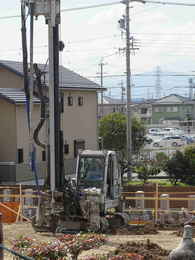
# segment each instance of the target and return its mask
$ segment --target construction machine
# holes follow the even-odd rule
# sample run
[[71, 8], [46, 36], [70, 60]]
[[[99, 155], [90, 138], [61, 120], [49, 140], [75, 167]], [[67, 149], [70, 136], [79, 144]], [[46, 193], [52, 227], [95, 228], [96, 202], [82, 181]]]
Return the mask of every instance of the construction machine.
[[120, 168], [118, 164], [116, 152], [114, 151], [103, 151], [84, 150], [79, 152], [77, 159], [76, 174], [76, 178], [73, 180], [65, 180], [65, 184], [62, 190], [54, 193], [53, 198], [54, 203], [52, 205], [52, 194], [50, 190], [41, 193], [39, 207], [39, 216], [33, 220], [33, 226], [36, 231], [65, 232], [92, 231], [106, 231], [114, 227], [120, 226], [128, 223], [128, 215], [123, 213], [123, 204], [121, 196], [121, 190], [122, 188]]
[[[33, 139], [36, 144], [46, 151], [47, 157], [47, 177], [43, 190], [38, 186], [38, 178], [35, 171], [36, 182], [39, 196], [37, 213], [31, 222], [36, 231], [65, 232], [73, 232], [83, 230], [92, 230], [90, 231], [106, 230], [112, 226], [116, 226], [128, 222], [128, 216], [123, 212], [123, 208], [121, 196], [122, 183], [121, 182], [121, 174], [115, 151], [95, 151], [89, 150], [79, 151], [77, 159], [76, 176], [75, 180], [66, 179], [64, 174], [63, 141], [63, 134], [60, 127], [61, 101], [59, 83], [59, 52], [63, 44], [59, 40], [60, 6], [60, 0], [21, 0], [22, 34], [23, 56], [24, 88], [26, 96], [29, 127], [29, 132], [32, 156], [34, 151]], [[49, 64], [45, 66], [49, 69], [48, 73], [42, 70], [38, 65], [33, 63], [33, 25], [34, 17], [44, 15], [48, 26], [48, 42]], [[40, 100], [41, 109], [40, 122], [34, 130], [32, 126], [33, 97], [35, 96]], [[30, 71], [29, 68], [28, 55], [26, 39], [26, 23], [30, 13]], [[39, 138], [39, 133], [45, 122], [47, 122], [48, 143], [44, 144]], [[48, 82], [45, 82], [45, 78], [48, 78]]]

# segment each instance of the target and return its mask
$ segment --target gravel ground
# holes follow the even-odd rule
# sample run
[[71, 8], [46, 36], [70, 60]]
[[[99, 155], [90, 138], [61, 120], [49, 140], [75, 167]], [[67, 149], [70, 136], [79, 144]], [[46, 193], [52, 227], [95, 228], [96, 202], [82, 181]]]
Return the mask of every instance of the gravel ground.
[[[152, 242], [156, 243], [165, 249], [169, 250], [173, 249], [177, 247], [182, 237], [178, 237], [171, 231], [159, 231], [158, 234], [150, 235], [108, 235], [108, 242], [104, 245], [97, 249], [89, 250], [84, 252], [80, 255], [79, 259], [84, 259], [88, 255], [108, 255], [113, 253], [117, 246], [128, 241], [139, 241], [146, 242], [148, 238]], [[30, 223], [18, 223], [14, 224], [3, 224], [4, 238], [4, 245], [9, 248], [11, 247], [11, 241], [18, 238], [22, 235], [25, 236], [29, 236], [36, 239], [40, 241], [51, 241], [56, 239], [52, 234], [44, 233], [36, 233], [32, 228]], [[5, 260], [11, 260], [7, 253], [5, 256]]]

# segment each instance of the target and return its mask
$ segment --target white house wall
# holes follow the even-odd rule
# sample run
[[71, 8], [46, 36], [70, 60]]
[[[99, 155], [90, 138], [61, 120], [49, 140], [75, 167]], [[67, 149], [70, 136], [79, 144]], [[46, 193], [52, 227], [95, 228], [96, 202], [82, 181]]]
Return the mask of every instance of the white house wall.
[[[74, 159], [74, 140], [79, 140], [81, 139], [85, 141], [85, 147], [88, 149], [97, 149], [97, 104], [96, 91], [76, 91], [68, 92], [64, 91], [64, 112], [61, 117], [61, 127], [63, 131], [64, 135], [64, 139], [69, 145], [69, 153], [63, 157], [66, 159]], [[25, 105], [17, 105], [16, 112], [17, 145], [17, 149], [23, 149], [24, 153], [24, 161], [27, 162], [29, 158], [29, 135], [28, 130], [27, 115]], [[36, 127], [40, 118], [40, 109], [39, 105], [35, 105], [33, 115], [33, 123], [34, 127]], [[46, 135], [46, 131], [44, 127], [39, 135], [41, 142], [47, 142]], [[37, 160], [40, 161], [42, 160], [42, 148], [37, 147]], [[73, 98], [73, 106], [68, 106], [67, 102], [67, 98], [70, 94]], [[78, 99], [79, 95], [83, 97], [84, 102], [82, 106], [78, 106]]]
[[[65, 157], [66, 159], [70, 159], [74, 157], [74, 140], [81, 139], [85, 141], [85, 148], [90, 149], [97, 149], [97, 96], [96, 91], [64, 91], [64, 112], [62, 115], [62, 127], [64, 134], [64, 139], [69, 145], [69, 153]], [[73, 97], [73, 106], [68, 106], [67, 99], [68, 95]], [[82, 106], [78, 105], [78, 96], [82, 96], [84, 101]]]
[[[26, 106], [24, 105], [17, 105], [16, 108], [16, 115], [17, 121], [16, 119], [17, 131], [17, 149], [23, 149], [24, 153], [24, 162], [26, 162], [27, 163], [29, 159], [29, 152], [30, 142], [28, 126], [27, 115], [26, 110]], [[33, 127], [35, 128], [37, 125], [39, 121], [40, 117], [40, 105], [34, 105], [33, 114]], [[40, 147], [36, 146], [36, 150], [37, 160], [40, 161], [42, 160], [42, 150], [44, 150]], [[45, 134], [45, 129], [43, 126], [43, 128], [40, 132], [40, 140], [44, 143], [46, 139]]]

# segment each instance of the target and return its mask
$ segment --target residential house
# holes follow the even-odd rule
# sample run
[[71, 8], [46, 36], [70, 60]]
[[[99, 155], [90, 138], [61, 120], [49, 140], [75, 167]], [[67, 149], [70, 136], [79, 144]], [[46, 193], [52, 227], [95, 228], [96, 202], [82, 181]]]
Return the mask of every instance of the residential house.
[[152, 106], [150, 102], [151, 101], [144, 101], [146, 102], [135, 103], [133, 106], [133, 112], [134, 116], [135, 116], [141, 119], [142, 122], [149, 125], [150, 123], [151, 125], [152, 117]]
[[163, 98], [156, 100], [152, 103], [152, 123], [155, 124], [159, 124], [171, 122], [177, 122], [187, 120], [189, 119], [194, 121], [195, 117], [194, 111], [195, 107], [195, 103], [194, 101], [179, 95], [173, 94], [171, 94], [171, 95], [163, 97]]
[[126, 112], [126, 103], [120, 99], [113, 98], [106, 96], [104, 96], [103, 99], [103, 104], [102, 104], [100, 99], [99, 101], [98, 112], [98, 116], [99, 120], [100, 118], [112, 113], [117, 112], [123, 113]]
[[[111, 113], [117, 112], [122, 113], [126, 113], [126, 101], [124, 100], [113, 98], [106, 96], [104, 96], [103, 101], [103, 106], [99, 100], [98, 117], [101, 118], [101, 112], [102, 110], [102, 115], [105, 116]], [[141, 119], [144, 123], [149, 124], [151, 123], [152, 115], [152, 107], [151, 102], [141, 101], [139, 102], [133, 102], [131, 106], [132, 112], [133, 115]]]
[[[61, 125], [64, 136], [64, 156], [66, 173], [69, 174], [74, 171], [75, 159], [79, 148], [98, 149], [98, 139], [97, 116], [98, 108], [97, 99], [98, 93], [101, 89], [99, 85], [60, 65], [59, 75], [61, 95], [63, 99], [63, 111], [61, 119]], [[23, 89], [23, 66], [21, 62], [9, 61], [0, 61], [0, 112], [1, 110], [0, 123], [1, 127], [0, 134], [0, 162], [4, 167], [12, 162], [15, 166], [15, 177], [11, 176], [13, 182], [26, 180], [30, 180], [31, 173], [26, 174], [29, 157], [29, 139], [26, 106], [25, 95]], [[45, 169], [45, 152], [41, 147], [37, 147], [37, 165], [39, 174], [44, 175]], [[33, 125], [35, 128], [40, 118], [40, 105], [39, 100], [34, 99], [33, 120]], [[40, 134], [40, 139], [47, 144], [47, 134], [44, 127]], [[47, 71], [48, 67], [43, 65], [38, 65], [41, 70], [46, 72], [45, 77], [46, 85], [48, 82], [48, 75]], [[0, 181], [5, 181], [5, 179], [0, 179]]]

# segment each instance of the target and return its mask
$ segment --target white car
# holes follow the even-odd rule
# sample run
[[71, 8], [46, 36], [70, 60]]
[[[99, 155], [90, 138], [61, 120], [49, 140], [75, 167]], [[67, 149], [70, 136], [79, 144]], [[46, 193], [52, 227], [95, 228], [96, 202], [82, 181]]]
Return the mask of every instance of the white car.
[[174, 147], [186, 145], [186, 142], [182, 137], [178, 136], [169, 136], [165, 137], [160, 140], [153, 142], [153, 147], [166, 147], [170, 146]]
[[182, 133], [184, 132], [180, 129], [175, 127], [166, 127], [168, 128], [163, 128], [162, 131], [164, 133], [167, 135], [174, 135], [175, 136], [184, 134]]
[[160, 132], [162, 130], [159, 128], [149, 128], [148, 130], [148, 134], [154, 134]]

